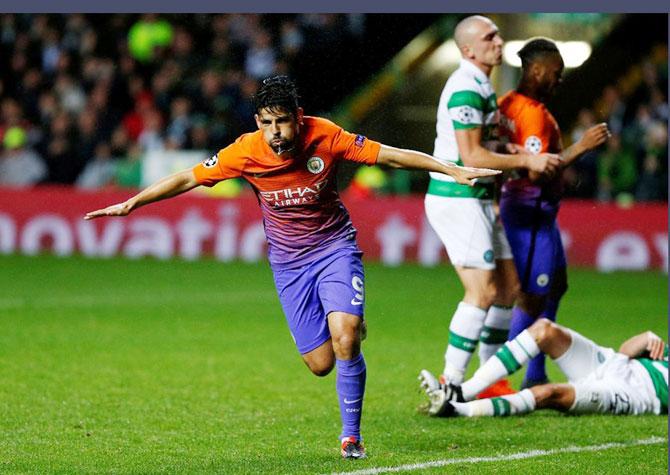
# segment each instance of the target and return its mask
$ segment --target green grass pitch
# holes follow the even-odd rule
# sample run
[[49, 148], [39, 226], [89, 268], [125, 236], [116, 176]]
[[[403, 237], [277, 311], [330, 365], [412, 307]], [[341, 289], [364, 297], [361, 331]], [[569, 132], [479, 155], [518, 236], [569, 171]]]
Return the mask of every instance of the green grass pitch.
[[[96, 260], [0, 256], [0, 473], [330, 473], [482, 457], [497, 457], [534, 450], [622, 443], [608, 450], [556, 454], [516, 460], [462, 462], [435, 468], [417, 468], [416, 472], [521, 473], [668, 473], [667, 443], [640, 446], [627, 444], [654, 436], [667, 438], [667, 417], [566, 416], [548, 411], [517, 418], [435, 420], [418, 413], [416, 408], [424, 400], [415, 377], [422, 367], [440, 371], [449, 317], [462, 292], [451, 267], [423, 268], [409, 265], [391, 269], [372, 264], [366, 266], [368, 338], [364, 345], [368, 374], [363, 428], [369, 459], [353, 462], [340, 460], [338, 450], [339, 418], [334, 373], [325, 378], [312, 377], [299, 358], [285, 324], [267, 264], [223, 264], [212, 261]], [[558, 319], [605, 345], [616, 346], [629, 335], [647, 329], [667, 335], [668, 276], [656, 272], [603, 274], [571, 269], [569, 289]], [[550, 376], [560, 379], [557, 368], [549, 363]], [[518, 385], [521, 372], [511, 380]]]

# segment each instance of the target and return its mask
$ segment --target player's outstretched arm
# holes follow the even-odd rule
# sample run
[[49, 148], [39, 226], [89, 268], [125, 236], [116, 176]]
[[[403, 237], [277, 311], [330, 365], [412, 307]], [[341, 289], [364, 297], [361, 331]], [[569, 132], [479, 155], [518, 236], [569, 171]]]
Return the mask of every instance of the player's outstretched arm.
[[565, 167], [569, 165], [585, 153], [603, 144], [611, 135], [611, 134], [606, 123], [600, 123], [588, 129], [579, 140], [563, 151], [560, 155], [562, 159], [562, 166]]
[[665, 342], [657, 335], [650, 331], [646, 331], [627, 340], [619, 347], [619, 352], [631, 358], [635, 358], [648, 353], [650, 358], [656, 360], [660, 360], [664, 358]]
[[146, 204], [175, 196], [192, 189], [198, 185], [194, 175], [192, 169], [187, 169], [163, 178], [148, 187], [136, 195], [124, 202], [109, 206], [105, 208], [87, 213], [84, 218], [88, 220], [106, 216], [125, 216], [129, 214], [134, 210]]
[[502, 171], [483, 168], [479, 168], [463, 167], [448, 163], [444, 163], [429, 155], [416, 151], [403, 149], [382, 145], [376, 162], [381, 165], [385, 165], [393, 168], [414, 169], [419, 170], [432, 171], [446, 174], [454, 178], [458, 183], [470, 185], [474, 184], [473, 179], [500, 174]]
[[497, 153], [487, 149], [482, 143], [482, 130], [479, 126], [471, 129], [461, 129], [455, 131], [459, 154], [464, 164], [471, 167], [483, 167], [501, 170], [526, 169], [534, 172], [552, 174], [556, 171], [562, 161], [557, 154], [544, 153], [533, 155], [517, 149], [518, 153], [507, 154]]

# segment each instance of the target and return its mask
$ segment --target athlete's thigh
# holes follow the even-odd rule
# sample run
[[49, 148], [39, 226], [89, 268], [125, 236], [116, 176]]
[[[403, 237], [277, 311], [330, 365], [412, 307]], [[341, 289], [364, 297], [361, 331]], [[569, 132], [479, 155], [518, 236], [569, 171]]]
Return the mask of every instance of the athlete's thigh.
[[495, 221], [492, 202], [488, 200], [481, 200], [474, 198], [452, 198], [426, 195], [425, 202], [426, 215], [430, 224], [445, 246], [451, 263], [455, 266], [492, 270], [495, 266], [496, 257], [494, 247], [493, 232]]
[[345, 248], [337, 251], [320, 271], [317, 277], [317, 289], [318, 297], [326, 316], [334, 312], [342, 312], [356, 316], [361, 320], [364, 314], [365, 298], [365, 279], [362, 261], [362, 252], [356, 248]]
[[[516, 219], [512, 218], [515, 208], [505, 206], [501, 208], [507, 238], [512, 251], [513, 258], [517, 269], [521, 290], [529, 294], [544, 295], [548, 294], [552, 286], [555, 272], [559, 263], [557, 259], [560, 242], [560, 235], [554, 223], [545, 219], [539, 219], [535, 221]], [[565, 261], [563, 257], [563, 265]]]
[[326, 317], [318, 295], [318, 283], [311, 266], [307, 265], [296, 269], [273, 270], [275, 283], [281, 304], [292, 336], [299, 352], [303, 355], [312, 351], [324, 344], [330, 337]]
[[582, 379], [597, 371], [605, 364], [607, 360], [615, 356], [615, 353], [613, 349], [601, 346], [577, 332], [569, 328], [563, 327], [570, 335], [571, 342], [566, 352], [555, 360], [561, 369], [570, 381], [577, 381]]

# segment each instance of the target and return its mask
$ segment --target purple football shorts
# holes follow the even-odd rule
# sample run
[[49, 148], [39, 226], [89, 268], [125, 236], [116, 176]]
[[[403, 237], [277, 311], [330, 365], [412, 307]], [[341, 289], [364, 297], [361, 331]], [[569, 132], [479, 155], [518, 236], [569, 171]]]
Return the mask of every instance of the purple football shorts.
[[275, 265], [273, 269], [275, 284], [289, 328], [300, 354], [308, 353], [321, 345], [331, 337], [326, 316], [333, 311], [344, 312], [364, 318], [364, 274], [362, 262], [362, 253], [357, 247], [349, 246], [338, 250], [311, 263], [297, 268], [282, 269]]
[[557, 269], [566, 268], [566, 260], [559, 229], [556, 222], [558, 206], [544, 202], [538, 203], [519, 202], [503, 199], [500, 203], [500, 211], [506, 234], [511, 248], [522, 290], [527, 293], [539, 295], [547, 295], [551, 289]]

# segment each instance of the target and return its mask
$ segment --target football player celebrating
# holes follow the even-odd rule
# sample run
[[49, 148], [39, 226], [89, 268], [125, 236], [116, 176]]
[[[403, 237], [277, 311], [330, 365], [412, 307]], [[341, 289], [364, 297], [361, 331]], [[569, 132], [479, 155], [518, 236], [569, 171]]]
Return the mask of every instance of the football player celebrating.
[[362, 255], [355, 241], [356, 231], [339, 197], [336, 185], [336, 172], [341, 159], [370, 165], [378, 164], [396, 168], [410, 168], [444, 173], [465, 186], [472, 185], [475, 178], [496, 175], [498, 171], [463, 167], [438, 161], [426, 154], [390, 147], [346, 131], [328, 120], [304, 115], [294, 83], [286, 75], [265, 79], [255, 97], [257, 132], [245, 134], [202, 163], [158, 181], [127, 201], [88, 213], [85, 220], [106, 216], [124, 216], [146, 204], [178, 195], [201, 185], [212, 186], [223, 180], [240, 177], [250, 183], [261, 207], [268, 246], [268, 255], [278, 293], [290, 331], [306, 365], [313, 374], [324, 377], [336, 366], [336, 390], [339, 398], [342, 427], [340, 437], [342, 457], [357, 459], [365, 456], [360, 430], [367, 367], [360, 347], [365, 328], [363, 317], [365, 297]]

